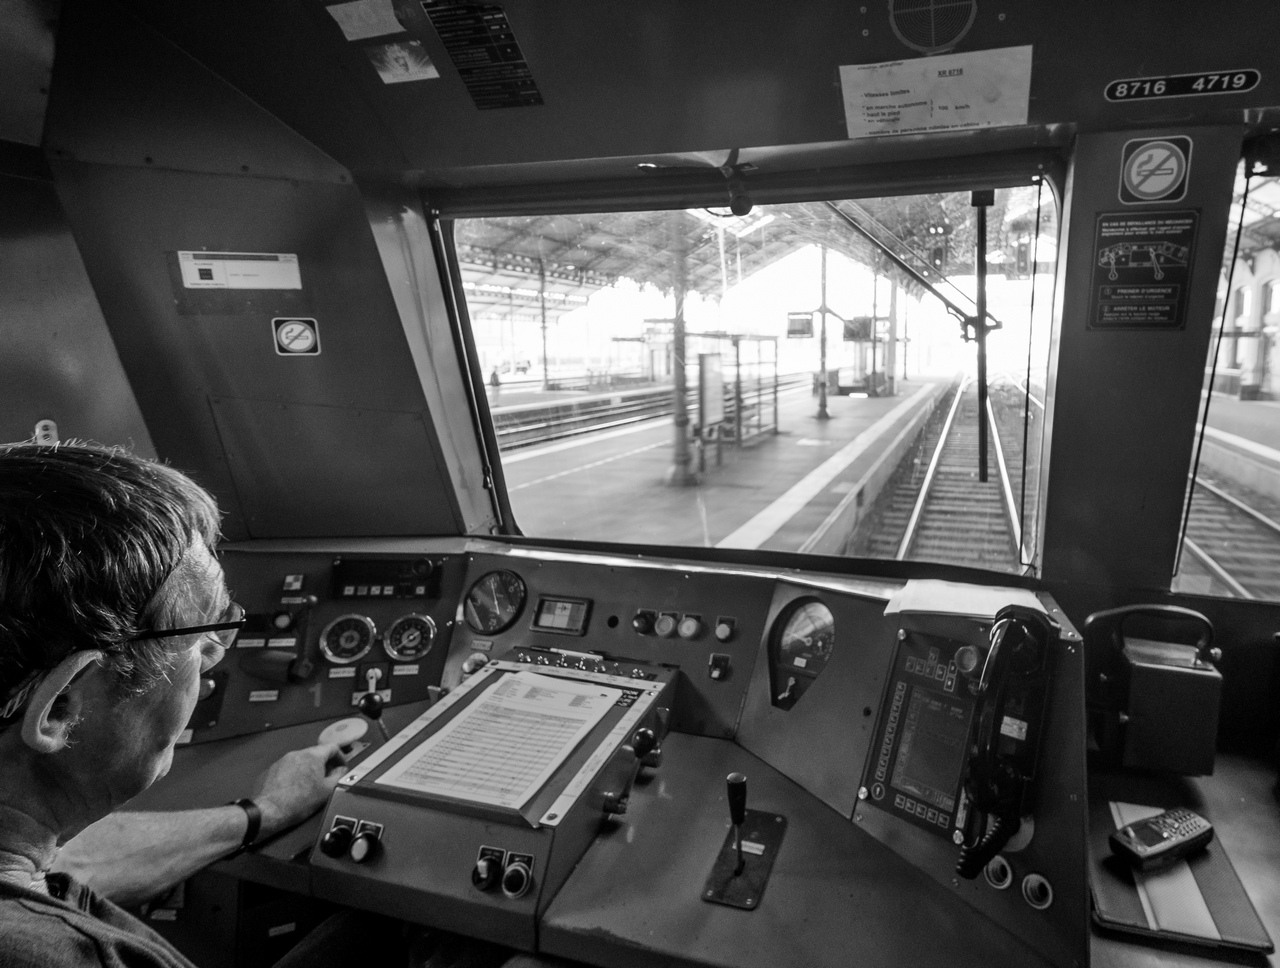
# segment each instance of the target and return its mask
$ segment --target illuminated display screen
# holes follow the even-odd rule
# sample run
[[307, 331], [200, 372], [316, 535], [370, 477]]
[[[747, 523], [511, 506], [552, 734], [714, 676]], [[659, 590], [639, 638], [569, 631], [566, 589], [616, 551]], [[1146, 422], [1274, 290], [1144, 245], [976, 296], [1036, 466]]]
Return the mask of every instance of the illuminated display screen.
[[539, 602], [534, 619], [533, 628], [542, 630], [574, 634], [584, 633], [589, 602], [585, 600], [541, 598]]
[[951, 812], [955, 807], [955, 794], [959, 784], [972, 712], [972, 704], [920, 686], [913, 686], [907, 710], [891, 780], [893, 787], [941, 810]]

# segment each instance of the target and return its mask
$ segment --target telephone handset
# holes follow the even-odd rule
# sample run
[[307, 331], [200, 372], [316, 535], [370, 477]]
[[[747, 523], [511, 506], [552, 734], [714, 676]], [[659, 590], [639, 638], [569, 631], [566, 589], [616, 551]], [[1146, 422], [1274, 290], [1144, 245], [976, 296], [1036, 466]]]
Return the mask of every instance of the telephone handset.
[[1021, 818], [1033, 808], [1035, 774], [1046, 709], [1050, 670], [1050, 646], [1057, 638], [1057, 630], [1043, 613], [1023, 606], [1010, 605], [997, 612], [990, 634], [990, 645], [977, 689], [977, 714], [973, 720], [967, 773], [963, 785], [969, 808], [956, 874], [972, 880], [1003, 847], [1021, 826]]

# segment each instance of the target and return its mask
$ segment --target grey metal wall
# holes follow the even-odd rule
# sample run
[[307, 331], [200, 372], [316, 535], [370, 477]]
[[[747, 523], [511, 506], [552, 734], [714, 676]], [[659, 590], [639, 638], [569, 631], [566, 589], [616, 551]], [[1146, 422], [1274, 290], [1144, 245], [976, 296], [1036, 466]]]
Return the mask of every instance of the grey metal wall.
[[37, 420], [54, 419], [63, 439], [76, 438], [129, 446], [137, 453], [154, 457], [154, 448], [51, 181], [0, 174], [0, 349], [0, 442], [30, 439]]
[[[1084, 134], [1077, 137], [1062, 229], [1064, 260], [1059, 267], [1056, 362], [1051, 367], [1046, 424], [1051, 430], [1043, 547], [1043, 575], [1047, 580], [1167, 591], [1172, 577], [1219, 275], [1228, 219], [1227, 205], [1241, 151], [1242, 130], [1234, 126]], [[1129, 214], [1197, 210], [1200, 218], [1188, 288], [1185, 326], [1179, 329], [1089, 329], [1097, 215], [1120, 210]], [[1177, 202], [1126, 206], [1117, 200], [1123, 146], [1130, 138], [1185, 134], [1194, 138], [1187, 197]]]
[[[166, 41], [119, 10], [81, 4], [68, 11], [61, 32], [44, 142], [59, 192], [123, 364], [160, 455], [193, 472], [214, 491], [226, 512], [227, 538], [460, 533], [464, 528], [426, 400], [358, 190], [344, 169]], [[303, 289], [221, 291], [217, 297], [182, 287], [176, 253], [191, 250], [297, 254]], [[272, 319], [290, 316], [314, 317], [320, 332], [320, 355], [295, 357], [277, 354]]]

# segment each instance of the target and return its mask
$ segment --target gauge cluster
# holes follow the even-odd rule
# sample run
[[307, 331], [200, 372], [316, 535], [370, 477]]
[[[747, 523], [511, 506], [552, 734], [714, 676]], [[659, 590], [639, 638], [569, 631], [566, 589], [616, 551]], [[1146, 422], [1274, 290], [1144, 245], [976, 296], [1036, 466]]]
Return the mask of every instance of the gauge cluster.
[[246, 624], [235, 645], [202, 685], [199, 701], [182, 741], [195, 743], [352, 713], [364, 693], [377, 692], [386, 706], [426, 700], [438, 690], [463, 591], [465, 559], [457, 554], [388, 554], [278, 553], [226, 550], [221, 558], [233, 596], [247, 610]]

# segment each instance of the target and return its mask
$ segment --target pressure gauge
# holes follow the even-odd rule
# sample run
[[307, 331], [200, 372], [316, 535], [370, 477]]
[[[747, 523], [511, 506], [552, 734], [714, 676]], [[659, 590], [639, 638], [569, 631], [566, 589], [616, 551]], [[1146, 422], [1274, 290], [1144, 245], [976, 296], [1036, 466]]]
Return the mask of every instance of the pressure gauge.
[[524, 604], [526, 593], [524, 582], [515, 573], [507, 571], [495, 571], [484, 575], [473, 584], [466, 596], [464, 603], [464, 613], [467, 624], [473, 631], [486, 635], [498, 633], [509, 627], [517, 618]]
[[436, 630], [435, 623], [431, 617], [419, 614], [410, 614], [398, 618], [387, 628], [383, 638], [383, 645], [386, 652], [392, 659], [400, 661], [410, 661], [419, 659], [426, 655], [432, 647]]
[[371, 649], [376, 637], [376, 628], [372, 620], [365, 616], [357, 614], [346, 614], [335, 619], [326, 626], [320, 637], [320, 650], [331, 662], [344, 665], [353, 663], [364, 657]]

